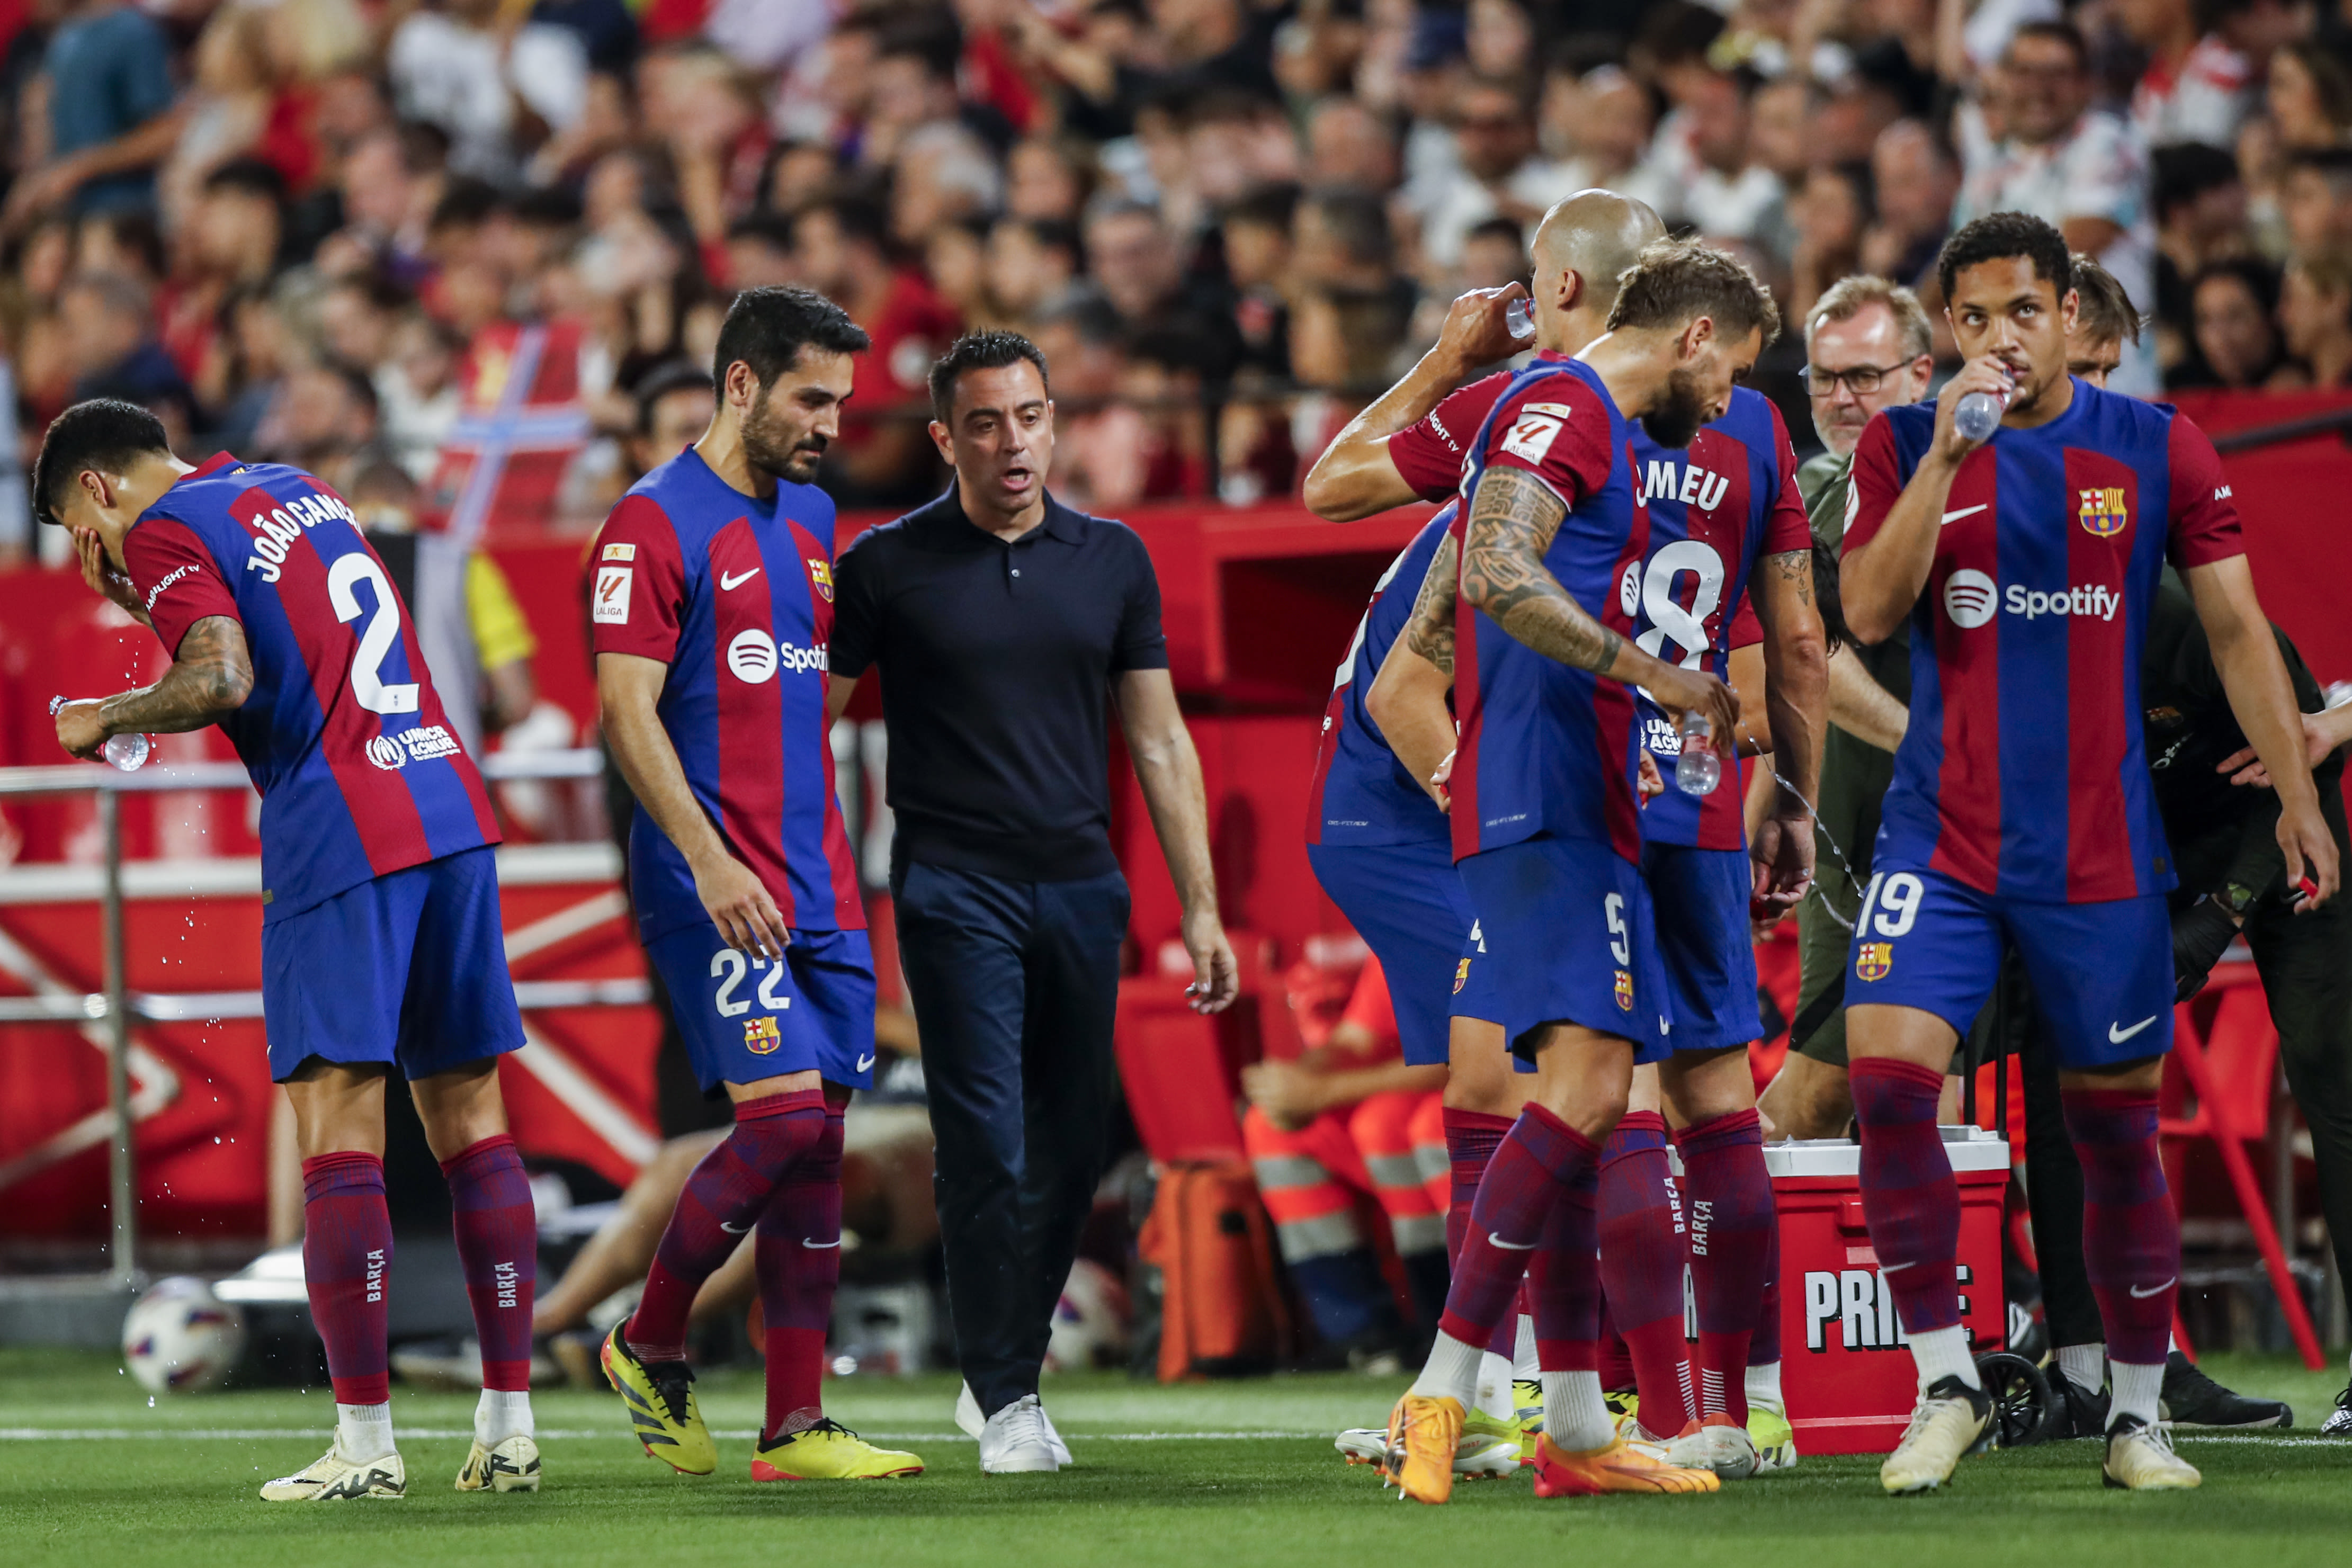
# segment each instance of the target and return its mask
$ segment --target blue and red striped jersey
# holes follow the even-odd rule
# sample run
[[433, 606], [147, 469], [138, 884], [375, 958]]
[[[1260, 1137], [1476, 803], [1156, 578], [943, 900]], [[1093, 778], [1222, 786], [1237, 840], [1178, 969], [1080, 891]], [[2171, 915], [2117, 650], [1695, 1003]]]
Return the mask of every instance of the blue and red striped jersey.
[[[1639, 486], [1649, 517], [1649, 549], [1638, 591], [1635, 643], [1652, 655], [1729, 679], [1729, 652], [1762, 639], [1747, 594], [1759, 556], [1811, 550], [1811, 529], [1797, 486], [1794, 449], [1776, 406], [1759, 392], [1737, 387], [1723, 417], [1702, 428], [1686, 450], [1659, 447], [1638, 421], [1630, 429]], [[1676, 729], [1646, 696], [1643, 702], [1643, 744], [1661, 761], [1669, 787], [1643, 811], [1642, 829], [1647, 841], [1721, 850], [1745, 847], [1741, 790], [1722, 787], [1705, 796], [1689, 795], [1672, 785], [1672, 760], [1681, 750]]]
[[[2143, 750], [2139, 677], [2142, 645], [2164, 559], [2189, 568], [2242, 554], [2239, 517], [2210, 439], [2175, 411], [2076, 382], [2066, 412], [2036, 429], [2002, 429], [1963, 461], [1945, 503], [1932, 568], [1913, 615], [1911, 716], [1885, 805], [1874, 863], [1883, 869], [1934, 869], [1988, 893], [2050, 904], [2105, 901], [2169, 890], [2176, 881]], [[1868, 425], [1856, 454], [1845, 550], [1872, 540], [1933, 440], [1935, 405], [1889, 408]]]
[[[1639, 861], [1642, 839], [1631, 765], [1635, 718], [1633, 692], [1622, 684], [1565, 665], [1526, 646], [1464, 600], [1457, 607], [1455, 690], [1461, 733], [1452, 779], [1454, 848], [1457, 859], [1547, 833], [1606, 841], [1628, 861]], [[1544, 557], [1545, 568], [1590, 616], [1622, 635], [1631, 635], [1649, 522], [1634, 484], [1627, 423], [1595, 371], [1582, 362], [1545, 354], [1512, 376], [1470, 443], [1459, 486], [1466, 517], [1481, 477], [1492, 467], [1517, 467], [1554, 491], [1570, 507]]]
[[[826, 712], [827, 650], [833, 622], [834, 503], [817, 487], [782, 483], [764, 504], [732, 488], [691, 448], [645, 476], [622, 499], [603, 527], [594, 553], [591, 614], [594, 652], [640, 655], [669, 665], [657, 710], [694, 794], [739, 858], [758, 873], [791, 929], [863, 929], [866, 924], [850, 845], [837, 799]], [[683, 854], [640, 810], [630, 832], [631, 890], [646, 941], [708, 919]]]
[[1363, 704], [1390, 648], [1409, 622], [1420, 588], [1458, 508], [1450, 504], [1430, 519], [1380, 579], [1335, 678], [1323, 721], [1310, 793], [1308, 843], [1373, 845], [1444, 841], [1450, 835], [1445, 817], [1395, 757]]
[[223, 615], [241, 622], [255, 681], [246, 703], [220, 721], [259, 791], [265, 925], [289, 916], [367, 880], [500, 839], [481, 777], [446, 722], [407, 611], [346, 504], [318, 478], [286, 465], [246, 465], [223, 453], [181, 479], [139, 517], [125, 537], [121, 555], [164, 647], [174, 653], [196, 622]]

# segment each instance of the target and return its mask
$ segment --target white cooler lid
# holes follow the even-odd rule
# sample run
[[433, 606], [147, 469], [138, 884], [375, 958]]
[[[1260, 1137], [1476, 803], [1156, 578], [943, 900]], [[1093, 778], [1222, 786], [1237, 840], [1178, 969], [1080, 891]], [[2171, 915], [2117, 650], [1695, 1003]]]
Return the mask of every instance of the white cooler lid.
[[[1769, 1174], [1774, 1176], [1859, 1176], [1859, 1145], [1851, 1140], [1795, 1140], [1766, 1145], [1765, 1154]], [[2011, 1163], [2008, 1144], [1992, 1131], [1968, 1125], [1943, 1125], [1938, 1128], [1955, 1171], [2006, 1170]]]

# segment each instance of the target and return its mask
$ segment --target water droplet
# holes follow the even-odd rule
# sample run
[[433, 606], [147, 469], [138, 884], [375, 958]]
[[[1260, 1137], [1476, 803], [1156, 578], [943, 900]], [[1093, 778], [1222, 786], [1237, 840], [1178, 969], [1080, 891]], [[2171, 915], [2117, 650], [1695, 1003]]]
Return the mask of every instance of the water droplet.
[[153, 1408], [156, 1404], [156, 1400], [154, 1396], [151, 1395], [148, 1399], [147, 1404], [149, 1408]]

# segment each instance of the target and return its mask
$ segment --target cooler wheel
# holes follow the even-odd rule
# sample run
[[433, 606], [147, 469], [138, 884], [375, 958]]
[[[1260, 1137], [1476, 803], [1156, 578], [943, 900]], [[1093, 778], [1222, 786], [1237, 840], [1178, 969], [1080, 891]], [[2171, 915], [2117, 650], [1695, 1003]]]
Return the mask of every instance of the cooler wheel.
[[1981, 1448], [2018, 1448], [2042, 1443], [2053, 1419], [2053, 1398], [2048, 1380], [2033, 1363], [2013, 1354], [1997, 1353], [1978, 1356], [1976, 1363], [1981, 1383], [1992, 1399], [1993, 1415]]

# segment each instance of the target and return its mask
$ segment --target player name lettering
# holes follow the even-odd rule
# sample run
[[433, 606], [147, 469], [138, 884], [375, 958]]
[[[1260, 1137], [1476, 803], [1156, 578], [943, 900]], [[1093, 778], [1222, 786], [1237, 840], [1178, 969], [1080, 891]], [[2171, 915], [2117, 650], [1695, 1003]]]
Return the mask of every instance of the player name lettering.
[[278, 581], [288, 549], [300, 535], [302, 529], [334, 517], [356, 525], [356, 517], [349, 507], [332, 496], [312, 495], [241, 520], [256, 531], [253, 555], [248, 558], [246, 569], [261, 572], [266, 581]]
[[1678, 479], [1676, 473], [1677, 465], [1668, 460], [1652, 460], [1647, 464], [1642, 499], [1645, 502], [1662, 499], [1673, 500], [1710, 511], [1720, 506], [1728, 490], [1729, 479], [1695, 465], [1684, 465]]
[[371, 764], [388, 772], [404, 768], [410, 761], [424, 761], [451, 755], [462, 749], [457, 739], [445, 726], [423, 726], [395, 734], [379, 735], [366, 742], [365, 752]]

